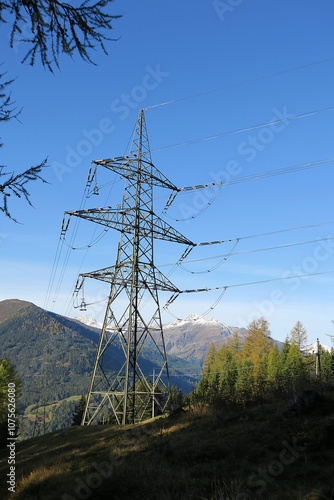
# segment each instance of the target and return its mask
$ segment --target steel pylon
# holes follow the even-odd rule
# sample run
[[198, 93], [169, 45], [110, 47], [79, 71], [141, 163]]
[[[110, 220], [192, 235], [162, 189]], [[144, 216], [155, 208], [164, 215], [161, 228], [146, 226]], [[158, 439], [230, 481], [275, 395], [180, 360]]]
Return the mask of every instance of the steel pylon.
[[[154, 238], [190, 245], [194, 244], [153, 212], [153, 187], [158, 186], [178, 191], [177, 187], [168, 180], [152, 163], [144, 112], [140, 110], [134, 133], [129, 156], [93, 161], [89, 178], [90, 182], [96, 173], [97, 168], [104, 167], [126, 178], [122, 206], [115, 208], [110, 207], [70, 212], [65, 212], [70, 216], [76, 216], [117, 230], [121, 233], [116, 262], [114, 266], [79, 275], [76, 292], [80, 290], [86, 277], [110, 283], [110, 291], [89, 389], [82, 425], [88, 425], [96, 421], [106, 409], [112, 414], [114, 422], [119, 424], [136, 423], [148, 417], [165, 411], [169, 396], [170, 386], [167, 358], [164, 340], [158, 293], [159, 290], [178, 292], [178, 290], [154, 265]], [[124, 360], [117, 373], [111, 376], [106, 372], [103, 362], [106, 351], [113, 343], [121, 347]], [[142, 356], [146, 347], [154, 350], [154, 357], [159, 367], [151, 381], [141, 368]], [[115, 313], [114, 306], [121, 295], [126, 297], [126, 304]], [[150, 313], [145, 313], [143, 305], [149, 297], [151, 305]]]

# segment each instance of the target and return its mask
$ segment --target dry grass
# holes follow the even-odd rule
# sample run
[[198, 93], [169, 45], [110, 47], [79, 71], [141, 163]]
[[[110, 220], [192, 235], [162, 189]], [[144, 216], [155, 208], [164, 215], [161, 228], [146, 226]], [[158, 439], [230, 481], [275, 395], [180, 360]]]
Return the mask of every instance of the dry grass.
[[[170, 500], [186, 499], [211, 500], [249, 500], [253, 499], [288, 500], [334, 500], [334, 392], [323, 394], [323, 400], [315, 410], [308, 415], [298, 417], [285, 414], [286, 406], [281, 403], [239, 410], [210, 413], [204, 408], [195, 412], [187, 412], [177, 418], [162, 418], [133, 426], [118, 427], [104, 426], [71, 428], [19, 443], [17, 447], [17, 492], [7, 497], [16, 500], [26, 500], [121, 499]], [[2, 478], [9, 472], [5, 453], [0, 462], [0, 474]], [[0, 493], [1, 498], [7, 498], [5, 487]], [[295, 452], [286, 450], [286, 444]]]

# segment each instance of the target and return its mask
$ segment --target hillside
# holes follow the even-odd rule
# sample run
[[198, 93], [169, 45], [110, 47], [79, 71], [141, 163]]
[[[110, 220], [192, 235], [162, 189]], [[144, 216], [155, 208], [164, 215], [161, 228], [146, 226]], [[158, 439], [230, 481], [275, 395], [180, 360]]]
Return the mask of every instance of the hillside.
[[[94, 328], [88, 327], [77, 321], [44, 310], [30, 303], [10, 304], [11, 300], [6, 302], [4, 309], [7, 319], [0, 324], [0, 358], [7, 357], [13, 362], [23, 382], [22, 393], [18, 402], [22, 414], [20, 433], [23, 438], [33, 435], [36, 413], [42, 413], [46, 407], [46, 431], [53, 431], [68, 425], [75, 406], [75, 399], [71, 398], [87, 392], [96, 354], [97, 343], [99, 338]], [[170, 357], [169, 361], [171, 382], [179, 386], [186, 392], [190, 391], [199, 379], [199, 369], [176, 357]], [[117, 372], [125, 359], [120, 345], [115, 344], [105, 353], [105, 372], [111, 374]], [[141, 364], [144, 374], [148, 374], [158, 367], [155, 352], [145, 348]]]
[[[207, 318], [192, 314], [184, 319], [176, 321], [163, 325], [164, 336], [166, 351], [169, 357], [175, 356], [198, 367], [202, 367], [210, 345], [213, 342], [220, 346], [224, 344], [236, 332], [242, 340], [247, 330], [242, 328], [232, 327], [220, 322], [214, 318]], [[73, 319], [79, 321], [98, 333], [103, 325], [94, 319], [87, 316], [79, 316]], [[152, 346], [153, 342], [150, 343], [150, 338], [147, 338], [147, 345]]]
[[[163, 325], [164, 337], [166, 349], [169, 359], [173, 359], [174, 356], [201, 369], [211, 343], [215, 343], [219, 347], [225, 344], [234, 334], [238, 334], [241, 342], [248, 331], [244, 328], [233, 327], [219, 321], [215, 318], [208, 318], [194, 314], [192, 314], [185, 318], [174, 321]], [[84, 324], [96, 333], [99, 333], [102, 326], [103, 325], [92, 318], [87, 316], [79, 316], [73, 319]], [[282, 342], [273, 339], [273, 342], [277, 344], [279, 349], [283, 346]], [[148, 347], [153, 345], [148, 337], [147, 342]]]
[[0, 323], [2, 323], [16, 314], [21, 310], [30, 306], [33, 305], [31, 302], [24, 301], [16, 299], [9, 299], [0, 302]]
[[176, 355], [181, 358], [189, 362], [202, 366], [210, 345], [213, 342], [221, 346], [235, 333], [238, 333], [241, 339], [245, 336], [246, 329], [232, 327], [220, 322], [215, 318], [207, 318], [199, 316], [194, 313], [184, 319], [175, 321], [164, 325], [164, 335], [167, 353], [172, 355]]
[[[184, 319], [178, 320], [164, 325], [164, 336], [168, 355], [175, 355], [189, 362], [202, 367], [211, 343], [215, 343], [219, 348], [223, 345], [236, 333], [242, 342], [247, 331], [245, 328], [240, 328], [228, 325], [219, 321], [215, 318], [207, 318], [194, 314], [192, 314]], [[272, 339], [275, 344], [281, 349], [283, 343], [277, 340]]]
[[1, 498], [15, 500], [72, 500], [76, 498], [85, 498], [122, 500], [126, 499], [165, 500], [329, 500], [333, 498], [334, 482], [332, 467], [334, 460], [334, 393], [328, 387], [312, 412], [304, 416], [297, 416], [286, 411], [289, 401], [249, 408], [223, 409], [210, 414], [203, 407], [184, 412], [178, 417], [160, 418], [132, 426], [98, 426], [69, 428], [17, 444], [16, 468], [17, 488], [16, 494], [6, 495], [5, 477], [8, 472], [7, 451], [0, 454]]

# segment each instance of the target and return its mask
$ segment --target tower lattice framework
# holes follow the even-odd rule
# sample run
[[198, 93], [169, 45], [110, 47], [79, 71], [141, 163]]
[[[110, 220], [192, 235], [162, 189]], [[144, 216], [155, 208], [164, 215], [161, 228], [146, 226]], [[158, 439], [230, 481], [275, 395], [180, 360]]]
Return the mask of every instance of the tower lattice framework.
[[[110, 283], [110, 291], [93, 370], [82, 425], [88, 425], [96, 421], [106, 409], [112, 413], [116, 422], [122, 424], [140, 422], [149, 412], [153, 417], [156, 411], [164, 412], [168, 401], [170, 386], [167, 360], [158, 295], [158, 291], [178, 292], [177, 288], [154, 265], [154, 240], [159, 239], [190, 245], [194, 244], [153, 212], [153, 186], [179, 191], [177, 187], [168, 180], [152, 163], [144, 113], [140, 110], [134, 133], [129, 155], [93, 162], [92, 177], [98, 167], [104, 167], [126, 178], [122, 206], [66, 212], [69, 216], [80, 217], [110, 228], [116, 229], [121, 233], [115, 266], [79, 275], [76, 289], [77, 293], [87, 277]], [[121, 345], [124, 361], [116, 374], [109, 376], [104, 366], [104, 356], [108, 348], [116, 343]], [[152, 381], [143, 372], [141, 368], [142, 354], [147, 346], [154, 350], [154, 356], [159, 368]], [[154, 313], [144, 314], [143, 304], [149, 297]], [[126, 305], [117, 307], [118, 314], [114, 311], [116, 301], [122, 296], [126, 296]]]

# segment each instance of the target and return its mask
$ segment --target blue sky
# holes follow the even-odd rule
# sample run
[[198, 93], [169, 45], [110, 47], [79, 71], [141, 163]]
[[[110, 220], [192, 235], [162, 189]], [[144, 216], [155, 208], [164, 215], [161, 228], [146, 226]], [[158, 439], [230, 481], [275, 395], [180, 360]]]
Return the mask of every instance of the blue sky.
[[[12, 85], [12, 94], [18, 108], [23, 108], [19, 121], [2, 125], [1, 163], [18, 172], [48, 157], [49, 168], [44, 174], [50, 185], [34, 184], [29, 187], [34, 209], [21, 200], [11, 200], [10, 209], [22, 226], [2, 217], [0, 230], [1, 278], [0, 299], [17, 298], [31, 301], [43, 307], [53, 266], [64, 211], [79, 209], [91, 160], [126, 154], [139, 109], [171, 101], [177, 102], [149, 109], [145, 113], [154, 164], [179, 187], [220, 180], [229, 180], [334, 157], [333, 142], [333, 110], [271, 126], [266, 126], [182, 147], [162, 149], [169, 146], [333, 107], [334, 47], [334, 6], [330, 0], [319, 2], [304, 0], [272, 2], [257, 0], [138, 2], [115, 0], [110, 12], [124, 16], [115, 22], [113, 36], [121, 39], [108, 44], [108, 56], [98, 51], [94, 56], [96, 67], [78, 59], [60, 58], [61, 70], [52, 75], [38, 63], [33, 67], [19, 63], [25, 54], [24, 44], [17, 41], [13, 50], [9, 48], [9, 26], [2, 25], [0, 34], [2, 70], [17, 78]], [[235, 238], [333, 221], [332, 196], [333, 164], [300, 172], [224, 186], [210, 206], [213, 190], [180, 195], [173, 203], [167, 221], [195, 242]], [[229, 288], [220, 302], [209, 315], [233, 326], [245, 326], [253, 319], [262, 315], [268, 320], [274, 337], [283, 341], [298, 319], [306, 326], [310, 342], [319, 337], [323, 343], [330, 344], [327, 334], [332, 332], [334, 273], [255, 285]], [[304, 241], [323, 240], [297, 246], [231, 256], [225, 263], [210, 273], [192, 274], [178, 268], [169, 278], [182, 289], [231, 285], [334, 270], [333, 224], [273, 235], [241, 240], [234, 252], [240, 252]], [[62, 314], [77, 315], [79, 310], [71, 308], [70, 299], [78, 272], [87, 272], [115, 263], [119, 233], [110, 232], [89, 250], [70, 251], [65, 267], [66, 246], [62, 250], [55, 280], [47, 307]], [[178, 317], [204, 312], [214, 303], [220, 291], [183, 295], [169, 308]], [[155, 262], [166, 275], [172, 268], [164, 265], [177, 261], [184, 249], [182, 245], [160, 242], [156, 245]], [[117, 203], [123, 192], [123, 181], [100, 190], [100, 196], [86, 200], [86, 208]], [[100, 301], [86, 313], [101, 320], [104, 292], [92, 282], [86, 292], [88, 302]], [[227, 254], [233, 243], [193, 249], [189, 259]], [[73, 246], [85, 246], [100, 230], [82, 223]], [[196, 272], [211, 268], [220, 259], [187, 263], [187, 269]], [[156, 212], [162, 209], [168, 193], [157, 190]], [[101, 182], [110, 183], [114, 177], [101, 174]], [[163, 320], [168, 323], [174, 319], [164, 313]], [[161, 305], [169, 296], [161, 294]]]

